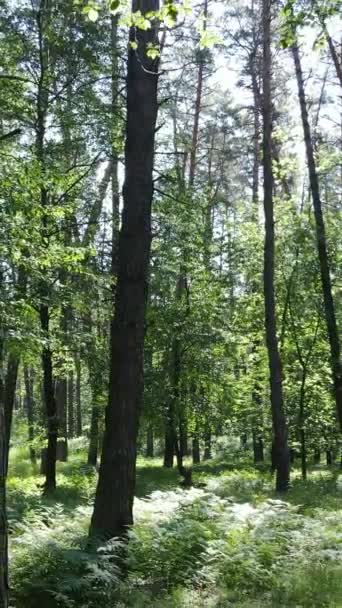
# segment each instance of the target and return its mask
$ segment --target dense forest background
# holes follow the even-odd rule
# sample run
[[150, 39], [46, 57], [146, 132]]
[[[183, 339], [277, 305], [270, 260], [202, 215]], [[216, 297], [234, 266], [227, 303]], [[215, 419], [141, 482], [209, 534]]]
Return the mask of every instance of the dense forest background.
[[[117, 606], [342, 606], [339, 581], [341, 573], [341, 491], [342, 365], [340, 343], [342, 299], [342, 79], [341, 4], [340, 0], [240, 0], [174, 4], [171, 0], [133, 0], [132, 8], [116, 0], [109, 2], [0, 0], [0, 497], [0, 608]], [[10, 601], [8, 597], [8, 529], [10, 542]], [[137, 524], [131, 529], [134, 495]]]

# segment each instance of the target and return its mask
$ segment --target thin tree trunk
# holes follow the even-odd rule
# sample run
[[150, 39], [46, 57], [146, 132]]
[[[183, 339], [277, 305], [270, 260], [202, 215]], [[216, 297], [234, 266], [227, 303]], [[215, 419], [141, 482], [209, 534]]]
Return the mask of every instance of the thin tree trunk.
[[24, 371], [24, 377], [26, 396], [27, 409], [28, 429], [29, 450], [30, 454], [30, 459], [32, 464], [36, 464], [36, 454], [34, 448], [32, 447], [32, 443], [34, 439], [34, 403], [33, 384], [33, 380], [32, 369], [30, 373], [29, 369], [25, 364]]
[[200, 449], [199, 438], [197, 433], [193, 436], [192, 445], [192, 456], [193, 464], [197, 464], [200, 463]]
[[305, 427], [304, 429], [305, 421], [305, 395], [306, 373], [306, 366], [302, 370], [302, 377], [300, 393], [299, 414], [300, 439], [301, 447], [301, 462], [302, 478], [305, 482], [307, 478], [307, 459], [306, 446]]
[[321, 453], [319, 449], [316, 448], [314, 451], [314, 464], [319, 464], [320, 462], [321, 457]]
[[45, 406], [46, 414], [48, 443], [46, 451], [45, 474], [46, 478], [44, 487], [47, 494], [56, 488], [56, 470], [57, 448], [58, 428], [57, 407], [54, 393], [52, 361], [52, 353], [48, 342], [49, 336], [49, 328], [50, 320], [48, 307], [43, 304], [40, 307], [40, 316], [41, 326], [45, 340], [42, 353], [43, 381]]
[[207, 420], [204, 435], [204, 449], [203, 460], [208, 460], [212, 458], [211, 443], [212, 436], [211, 429], [209, 422]]
[[264, 461], [264, 448], [263, 441], [262, 437], [258, 435], [254, 430], [252, 435], [253, 445], [253, 456], [254, 464], [257, 464]]
[[326, 462], [327, 466], [331, 466], [333, 463], [333, 456], [332, 451], [331, 449], [327, 449], [326, 452]]
[[14, 407], [19, 363], [19, 356], [10, 353], [8, 359], [5, 381], [4, 399], [5, 417], [6, 436], [7, 444], [7, 465], [8, 463], [9, 449], [12, 424], [13, 412]]
[[75, 435], [75, 423], [74, 400], [74, 375], [73, 371], [70, 371], [68, 379], [68, 438], [73, 438]]
[[81, 359], [77, 357], [76, 364], [76, 436], [78, 437], [82, 436], [82, 411], [81, 390], [81, 375], [82, 371], [81, 366]]
[[338, 78], [341, 88], [342, 86], [342, 63], [341, 63], [333, 41], [331, 37], [325, 24], [324, 23], [322, 24], [325, 36], [328, 43], [330, 54], [334, 64], [337, 78]]
[[184, 457], [189, 455], [188, 438], [187, 419], [185, 415], [184, 416], [184, 411], [181, 411], [180, 414], [179, 430], [180, 450]]
[[67, 435], [67, 382], [66, 378], [58, 378], [55, 383], [55, 395], [57, 411], [57, 414], [59, 422], [59, 437], [57, 443], [57, 451], [56, 458], [61, 461], [66, 462], [68, 454]]
[[89, 465], [96, 467], [97, 463], [99, 443], [99, 408], [96, 402], [96, 398], [93, 394], [93, 403], [91, 415], [90, 434], [90, 438], [88, 452], [88, 459], [87, 461]]
[[[118, 271], [114, 315], [111, 326], [110, 385], [101, 463], [90, 532], [108, 538], [125, 535], [128, 527], [133, 523], [133, 505], [136, 471], [137, 438], [143, 387], [143, 355], [145, 328], [145, 317], [151, 238], [151, 207], [153, 192], [153, 174], [154, 146], [157, 110], [158, 59], [153, 60], [146, 56], [148, 45], [158, 43], [157, 30], [153, 27], [147, 31], [131, 27], [130, 40], [137, 44], [137, 50], [129, 46], [127, 73], [127, 119], [126, 123], [124, 204], [118, 249]], [[160, 9], [158, 0], [133, 0], [132, 11], [141, 10], [142, 14]]]
[[8, 532], [6, 502], [6, 488], [8, 444], [8, 440], [6, 434], [6, 422], [4, 406], [4, 391], [3, 368], [3, 329], [0, 328], [1, 335], [0, 336], [0, 608], [8, 608], [9, 597], [8, 576]]
[[263, 144], [264, 192], [265, 232], [264, 259], [264, 286], [266, 343], [267, 347], [270, 375], [271, 402], [273, 429], [273, 448], [274, 462], [276, 469], [276, 491], [286, 491], [289, 486], [289, 452], [287, 438], [287, 432], [283, 400], [281, 361], [278, 346], [276, 326], [276, 307], [274, 285], [274, 264], [275, 248], [273, 191], [274, 185], [272, 162], [272, 104], [271, 81], [272, 62], [271, 55], [271, 12], [272, 0], [263, 0], [262, 4], [263, 8], [263, 127], [264, 131]]
[[154, 439], [153, 426], [149, 425], [147, 430], [146, 447], [146, 455], [149, 459], [154, 457]]
[[292, 51], [295, 67], [297, 80], [299, 101], [300, 105], [310, 182], [311, 193], [313, 202], [316, 227], [316, 237], [321, 278], [323, 293], [325, 316], [330, 348], [331, 362], [336, 408], [341, 432], [342, 430], [342, 374], [341, 351], [332, 290], [330, 270], [327, 246], [325, 226], [320, 196], [319, 183], [308, 115], [307, 105], [304, 87], [304, 82], [298, 46], [294, 44]]

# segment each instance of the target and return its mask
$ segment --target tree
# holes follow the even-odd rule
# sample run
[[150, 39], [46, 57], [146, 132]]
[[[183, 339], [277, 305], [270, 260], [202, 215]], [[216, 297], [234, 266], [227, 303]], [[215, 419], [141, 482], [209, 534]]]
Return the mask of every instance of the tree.
[[263, 152], [264, 186], [265, 237], [264, 254], [264, 285], [266, 342], [268, 353], [270, 377], [272, 419], [273, 425], [273, 442], [272, 446], [273, 464], [276, 471], [276, 491], [287, 491], [289, 484], [289, 452], [287, 440], [287, 432], [283, 399], [281, 359], [280, 358], [277, 336], [276, 317], [276, 307], [274, 283], [274, 261], [275, 247], [273, 194], [274, 180], [272, 162], [272, 82], [271, 73], [272, 69], [271, 60], [271, 20], [272, 0], [263, 0], [262, 8], [263, 36], [263, 105], [262, 109], [263, 119]]
[[316, 237], [324, 304], [325, 316], [330, 349], [332, 374], [334, 389], [336, 409], [341, 431], [342, 431], [342, 371], [341, 350], [332, 289], [330, 267], [328, 252], [325, 224], [322, 207], [319, 182], [317, 171], [306, 100], [303, 76], [298, 45], [295, 43], [292, 47], [292, 52], [295, 68], [298, 88], [298, 92], [308, 167], [311, 193], [313, 202], [316, 228]]
[[[127, 71], [127, 104], [125, 158], [125, 181], [123, 191], [123, 213], [118, 248], [118, 273], [115, 300], [115, 307], [111, 328], [110, 385], [100, 470], [90, 531], [105, 537], [122, 536], [133, 522], [133, 505], [137, 448], [137, 439], [143, 384], [143, 354], [145, 327], [145, 315], [151, 239], [151, 207], [153, 192], [153, 172], [154, 146], [157, 111], [158, 58], [152, 58], [147, 55], [147, 48], [158, 43], [157, 27], [154, 23], [150, 30], [130, 29]], [[141, 10], [142, 15], [159, 9], [158, 0], [133, 0], [132, 11]]]

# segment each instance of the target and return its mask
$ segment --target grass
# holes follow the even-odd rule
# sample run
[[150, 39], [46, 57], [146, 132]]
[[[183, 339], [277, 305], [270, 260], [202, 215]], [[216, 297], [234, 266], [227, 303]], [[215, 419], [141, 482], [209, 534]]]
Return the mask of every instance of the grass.
[[58, 463], [58, 488], [54, 500], [42, 496], [40, 485], [43, 479], [27, 459], [26, 449], [14, 447], [11, 454], [8, 499], [10, 530], [12, 604], [14, 608], [93, 608], [101, 606], [112, 608], [212, 608], [282, 608], [342, 608], [342, 492], [338, 469], [313, 467], [306, 483], [301, 482], [298, 469], [293, 471], [291, 490], [281, 498], [274, 493], [272, 477], [268, 471], [248, 466], [245, 454], [242, 459], [216, 459], [197, 465], [194, 470], [195, 488], [185, 491], [180, 488], [177, 470], [163, 469], [161, 459], [138, 459], [135, 511], [136, 526], [132, 529], [128, 552], [128, 577], [123, 581], [116, 567], [117, 544], [110, 543], [93, 553], [86, 545], [87, 533], [96, 483], [96, 474], [85, 465], [85, 450], [72, 448], [68, 463]]

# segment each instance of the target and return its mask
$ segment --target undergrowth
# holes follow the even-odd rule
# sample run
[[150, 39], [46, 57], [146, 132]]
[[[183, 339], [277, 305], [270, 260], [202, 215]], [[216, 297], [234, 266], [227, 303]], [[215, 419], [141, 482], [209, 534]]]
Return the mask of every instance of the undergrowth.
[[202, 465], [194, 473], [195, 480], [202, 482], [201, 486], [185, 491], [179, 488], [176, 472], [162, 469], [160, 460], [140, 460], [138, 468], [138, 489], [135, 504], [135, 525], [130, 534], [127, 556], [127, 576], [123, 578], [117, 566], [120, 543], [113, 541], [97, 549], [89, 546], [87, 535], [97, 474], [84, 465], [85, 455], [82, 449], [74, 450], [68, 463], [58, 463], [58, 491], [54, 501], [42, 497], [38, 470], [25, 461], [23, 451], [16, 448], [12, 455], [9, 485], [10, 552], [12, 600], [13, 608], [138, 608], [235, 607], [342, 608], [342, 536], [341, 481], [336, 471], [316, 469], [310, 472], [309, 480], [304, 484], [294, 475], [293, 486], [284, 499], [274, 495], [270, 473], [246, 467], [235, 467], [221, 460]]

